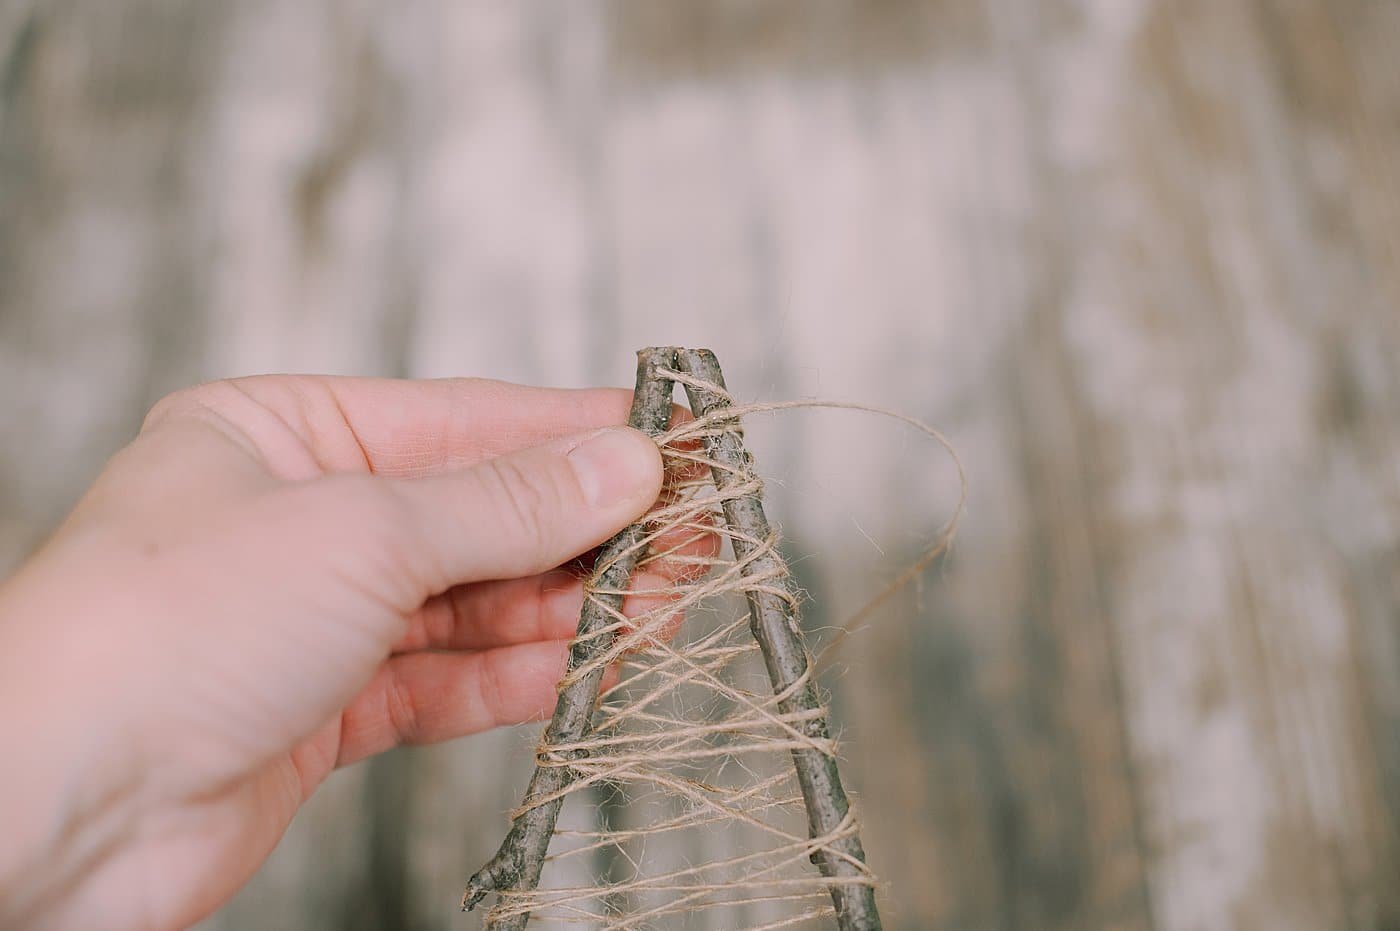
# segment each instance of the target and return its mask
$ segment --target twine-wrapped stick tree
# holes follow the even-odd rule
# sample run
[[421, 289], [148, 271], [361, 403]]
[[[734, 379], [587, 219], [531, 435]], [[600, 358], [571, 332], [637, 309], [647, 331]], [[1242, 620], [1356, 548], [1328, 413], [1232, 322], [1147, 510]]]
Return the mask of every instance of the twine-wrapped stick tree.
[[[672, 476], [671, 500], [603, 545], [593, 570], [555, 711], [540, 740], [533, 777], [500, 850], [469, 881], [462, 904], [468, 910], [493, 890], [499, 898], [486, 923], [498, 931], [516, 931], [543, 910], [569, 922], [592, 919], [614, 928], [641, 928], [663, 918], [707, 908], [770, 908], [786, 903], [790, 912], [768, 912], [763, 928], [833, 918], [841, 931], [879, 929], [874, 883], [842, 781], [824, 707], [798, 621], [799, 599], [764, 511], [762, 491], [717, 359], [711, 351], [656, 346], [639, 352], [636, 390], [629, 423], [660, 441]], [[665, 832], [734, 825], [763, 840], [762, 849], [732, 849], [712, 863], [683, 865], [649, 876], [636, 856], [631, 879], [602, 885], [541, 891], [540, 880], [566, 796], [585, 788], [623, 783], [639, 785], [643, 800], [662, 794], [679, 802], [676, 809], [630, 831], [567, 832], [584, 843], [554, 857], [585, 854]], [[704, 626], [676, 645], [671, 618], [717, 596], [742, 594], [748, 612], [737, 620]], [[698, 562], [700, 571], [663, 592], [635, 590], [632, 579], [651, 562], [665, 559]], [[695, 556], [692, 541], [713, 532], [728, 540], [731, 556]], [[684, 388], [695, 420], [671, 429], [672, 393], [677, 382]], [[629, 618], [623, 609], [628, 595], [664, 595], [662, 606]], [[762, 694], [742, 677], [743, 662], [757, 651], [768, 682]], [[807, 818], [804, 834], [783, 826], [773, 813], [800, 805]], [[607, 668], [621, 662], [632, 670], [600, 696]], [[790, 763], [764, 772], [753, 757], [784, 754]], [[639, 902], [628, 914], [616, 914], [618, 901]]]

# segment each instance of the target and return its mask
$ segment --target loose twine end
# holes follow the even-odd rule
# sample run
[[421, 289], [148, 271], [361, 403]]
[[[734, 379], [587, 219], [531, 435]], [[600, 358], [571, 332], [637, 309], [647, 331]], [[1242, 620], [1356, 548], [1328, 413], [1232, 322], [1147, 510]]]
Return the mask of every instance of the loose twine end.
[[[559, 726], [560, 709], [537, 747], [536, 773], [500, 853], [469, 881], [461, 906], [468, 911], [491, 891], [499, 893], [486, 927], [521, 928], [529, 917], [572, 922], [586, 920], [614, 929], [644, 928], [660, 918], [701, 910], [786, 908], [790, 914], [762, 927], [778, 927], [833, 916], [845, 928], [879, 928], [872, 892], [878, 883], [860, 848], [856, 811], [848, 806], [836, 772], [837, 745], [827, 732], [826, 712], [815, 691], [815, 663], [796, 632], [798, 599], [774, 533], [761, 516], [761, 482], [739, 440], [740, 418], [802, 408], [853, 410], [896, 419], [937, 442], [956, 466], [960, 492], [953, 513], [919, 557], [843, 624], [823, 655], [921, 573], [950, 546], [966, 503], [966, 475], [952, 445], [940, 431], [900, 412], [856, 403], [818, 400], [736, 404], [719, 377], [703, 377], [705, 358], [691, 351], [668, 348], [641, 354], [653, 390], [650, 404], [669, 418], [670, 384], [681, 384], [691, 397], [695, 419], [652, 431], [666, 463], [667, 482], [660, 506], [606, 547], [585, 589], [585, 607], [569, 670], [559, 683], [561, 710], [584, 714], [572, 735]], [[569, 795], [625, 785], [655, 816], [589, 831], [554, 831], [558, 808]], [[704, 862], [644, 870], [639, 850], [666, 834], [721, 830], [743, 834], [741, 852]], [[550, 861], [601, 857], [622, 866], [622, 878], [561, 888], [534, 889], [551, 836], [562, 841]], [[750, 610], [675, 636], [674, 617], [744, 598]], [[634, 591], [630, 577], [643, 564], [676, 580], [668, 586]], [[774, 687], [757, 689], [743, 671], [766, 665]], [[623, 666], [620, 681], [599, 691], [604, 671]], [[790, 637], [773, 644], [775, 619], [793, 628]], [[580, 688], [590, 691], [584, 712], [568, 704]], [[807, 831], [793, 825], [788, 814], [807, 808]], [[652, 607], [640, 612], [626, 598], [640, 596]], [[809, 861], [819, 864], [820, 875], [797, 867]], [[717, 536], [726, 547], [701, 545]]]

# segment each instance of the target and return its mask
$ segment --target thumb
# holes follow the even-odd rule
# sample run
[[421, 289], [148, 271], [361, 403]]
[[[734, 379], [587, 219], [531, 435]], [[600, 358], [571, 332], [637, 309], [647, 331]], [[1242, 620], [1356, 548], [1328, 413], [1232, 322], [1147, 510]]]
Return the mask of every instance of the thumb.
[[460, 472], [388, 482], [403, 506], [400, 543], [409, 573], [418, 590], [410, 594], [409, 603], [459, 584], [526, 576], [545, 571], [601, 543], [639, 517], [658, 499], [663, 478], [662, 459], [656, 446], [645, 434], [627, 427], [612, 427], [492, 459]]

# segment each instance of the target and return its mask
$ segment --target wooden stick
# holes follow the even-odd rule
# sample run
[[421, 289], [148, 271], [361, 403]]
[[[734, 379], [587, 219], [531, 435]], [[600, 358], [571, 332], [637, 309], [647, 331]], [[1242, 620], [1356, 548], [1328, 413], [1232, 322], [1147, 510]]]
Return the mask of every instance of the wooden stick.
[[[530, 891], [536, 889], [563, 799], [563, 790], [576, 778], [573, 770], [567, 765], [537, 765], [521, 808], [497, 853], [469, 881], [462, 900], [462, 910], [470, 910], [490, 891]], [[590, 588], [600, 590], [585, 599], [568, 664], [569, 674], [588, 664], [612, 647], [613, 635], [596, 633], [612, 624], [625, 596], [610, 592], [624, 592], [642, 554], [638, 545], [645, 535], [644, 523], [636, 523], [624, 529], [602, 547]], [[673, 382], [657, 372], [674, 367], [677, 351], [674, 347], [654, 347], [638, 352], [637, 383], [628, 424], [654, 437], [668, 429], [672, 411]], [[586, 736], [605, 669], [599, 666], [571, 683], [561, 692], [541, 745], [544, 754], [556, 744], [575, 742]], [[492, 924], [496, 931], [520, 931], [530, 919], [528, 913], [505, 917]], [[550, 799], [533, 805], [535, 799]]]
[[[752, 633], [760, 645], [775, 694], [783, 697], [777, 704], [784, 716], [817, 710], [821, 713], [793, 724], [805, 735], [823, 743], [830, 739], [825, 710], [809, 675], [809, 657], [797, 623], [797, 596], [789, 573], [776, 552], [765, 552], [745, 564], [745, 559], [773, 538], [759, 492], [723, 501], [722, 505], [736, 559], [744, 566], [744, 575], [775, 575], [760, 588], [747, 591]], [[834, 757], [813, 747], [792, 750], [812, 838], [833, 837], [811, 857], [825, 877], [867, 877], [864, 851], [856, 830], [844, 831], [849, 817], [849, 805]], [[703, 417], [730, 406], [720, 366], [711, 350], [678, 350], [676, 370], [719, 388], [719, 393], [687, 382], [685, 388], [695, 417]], [[738, 418], [704, 437], [707, 456], [719, 465], [712, 467], [714, 482], [720, 490], [752, 473], [751, 459], [743, 444]], [[879, 931], [881, 927], [872, 885], [857, 883], [832, 883], [830, 889], [841, 931]], [[784, 594], [770, 591], [780, 585]]]

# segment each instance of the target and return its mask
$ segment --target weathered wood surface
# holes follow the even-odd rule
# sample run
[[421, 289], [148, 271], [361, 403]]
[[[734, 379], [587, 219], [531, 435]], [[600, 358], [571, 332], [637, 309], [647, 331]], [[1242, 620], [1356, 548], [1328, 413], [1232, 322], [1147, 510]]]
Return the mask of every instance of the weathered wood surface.
[[[969, 515], [953, 558], [845, 648], [833, 687], [872, 864], [892, 883], [881, 904], [891, 927], [943, 929], [1393, 929], [1400, 926], [1400, 48], [1400, 4], [1368, 0], [861, 2], [856, 0], [492, 2], [3, 0], [0, 16], [0, 562], [11, 566], [36, 543], [162, 392], [197, 379], [272, 370], [491, 376], [551, 384], [626, 383], [634, 349], [655, 343], [715, 347], [737, 392], [753, 399], [819, 394], [898, 406], [948, 428], [974, 479]], [[361, 765], [331, 780], [254, 883], [207, 928], [472, 928], [454, 908], [464, 878], [489, 855], [528, 774], [528, 734], [502, 733]], [[788, 415], [750, 428], [804, 585], [815, 596], [814, 625], [836, 620], [913, 551], [954, 500], [953, 475], [937, 453], [885, 424], [835, 413]]]

